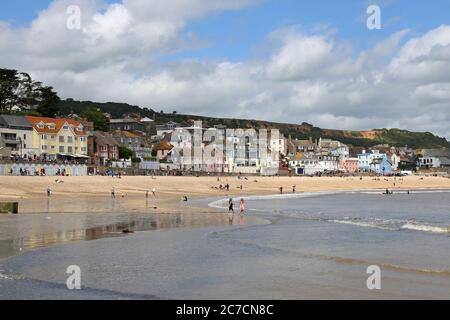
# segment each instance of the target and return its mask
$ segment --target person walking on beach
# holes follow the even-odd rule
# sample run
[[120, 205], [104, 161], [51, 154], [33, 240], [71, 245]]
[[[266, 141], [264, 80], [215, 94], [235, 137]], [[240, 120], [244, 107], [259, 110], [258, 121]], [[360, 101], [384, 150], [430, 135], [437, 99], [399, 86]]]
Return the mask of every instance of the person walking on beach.
[[111, 192], [111, 198], [113, 199], [117, 198], [116, 197], [115, 187], [112, 187]]
[[240, 201], [240, 214], [243, 215], [245, 211], [245, 203], [244, 198], [241, 198]]
[[294, 185], [292, 189], [292, 193], [295, 194], [296, 192], [296, 186]]
[[49, 185], [47, 188], [47, 196], [50, 197], [51, 195], [51, 189]]
[[280, 194], [283, 194], [283, 187], [280, 187], [279, 190], [280, 190]]

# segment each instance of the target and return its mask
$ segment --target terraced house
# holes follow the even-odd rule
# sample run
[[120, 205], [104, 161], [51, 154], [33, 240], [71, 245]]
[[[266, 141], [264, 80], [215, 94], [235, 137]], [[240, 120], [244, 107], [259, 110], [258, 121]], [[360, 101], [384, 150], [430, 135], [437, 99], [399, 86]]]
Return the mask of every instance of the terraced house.
[[30, 122], [33, 127], [33, 145], [36, 150], [38, 150], [38, 156], [43, 156], [49, 159], [54, 159], [61, 157], [87, 158], [87, 137], [88, 135], [81, 123], [73, 119], [59, 118], [51, 118], [27, 116], [26, 119]]

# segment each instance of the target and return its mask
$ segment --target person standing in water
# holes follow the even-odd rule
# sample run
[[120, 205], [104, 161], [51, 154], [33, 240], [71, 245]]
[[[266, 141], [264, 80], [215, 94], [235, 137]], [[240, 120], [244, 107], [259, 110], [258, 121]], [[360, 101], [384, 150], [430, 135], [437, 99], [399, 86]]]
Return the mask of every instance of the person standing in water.
[[283, 194], [283, 187], [280, 187], [279, 190], [280, 190], [280, 194]]
[[234, 205], [233, 200], [231, 197], [229, 200], [229, 212], [233, 212], [234, 214]]
[[240, 201], [240, 214], [243, 215], [245, 211], [245, 202], [243, 198], [241, 198]]
[[48, 186], [46, 192], [47, 190], [47, 196], [50, 197], [51, 195], [51, 190], [50, 186]]
[[233, 200], [231, 197], [229, 200], [229, 211], [228, 209], [229, 217], [228, 215], [229, 220], [229, 224], [232, 225], [234, 220], [234, 207]]
[[153, 188], [152, 190], [152, 194], [153, 208], [155, 209], [157, 208], [156, 203], [156, 188]]
[[115, 188], [116, 187], [112, 187], [111, 192], [111, 198], [115, 199], [116, 196], [114, 195], [116, 195]]

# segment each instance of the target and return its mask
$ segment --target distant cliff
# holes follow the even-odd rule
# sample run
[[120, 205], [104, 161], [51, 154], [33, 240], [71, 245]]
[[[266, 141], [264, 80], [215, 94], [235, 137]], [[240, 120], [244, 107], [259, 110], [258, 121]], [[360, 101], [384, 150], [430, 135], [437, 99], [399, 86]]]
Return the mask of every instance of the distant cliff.
[[377, 129], [365, 131], [332, 130], [319, 128], [307, 123], [297, 124], [277, 123], [265, 121], [237, 119], [228, 119], [178, 114], [176, 112], [170, 113], [158, 112], [150, 108], [141, 108], [141, 107], [124, 103], [99, 103], [87, 101], [76, 101], [72, 99], [60, 101], [60, 113], [65, 116], [73, 113], [80, 114], [85, 110], [94, 107], [98, 108], [103, 112], [108, 113], [114, 118], [118, 118], [127, 113], [134, 113], [139, 114], [143, 117], [155, 118], [157, 124], [163, 124], [170, 121], [174, 121], [184, 125], [190, 125], [193, 120], [199, 120], [203, 121], [204, 126], [212, 126], [221, 124], [231, 128], [264, 128], [268, 129], [275, 128], [279, 129], [286, 137], [290, 136], [294, 139], [325, 138], [331, 138], [356, 147], [370, 147], [379, 144], [386, 144], [398, 146], [403, 146], [407, 145], [414, 148], [435, 148], [450, 147], [450, 143], [444, 138], [439, 137], [429, 132], [414, 132], [398, 129]]

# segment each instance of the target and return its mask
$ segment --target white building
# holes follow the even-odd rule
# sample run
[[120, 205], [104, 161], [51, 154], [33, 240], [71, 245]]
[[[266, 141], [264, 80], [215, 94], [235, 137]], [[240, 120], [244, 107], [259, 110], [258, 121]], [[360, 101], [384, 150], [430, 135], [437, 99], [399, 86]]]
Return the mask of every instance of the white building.
[[296, 175], [314, 175], [335, 172], [339, 171], [339, 158], [335, 156], [331, 155], [311, 155], [305, 154], [300, 160], [296, 161], [296, 166], [294, 167]]
[[441, 160], [439, 157], [429, 156], [423, 156], [425, 157], [420, 157], [418, 160], [418, 164], [420, 168], [440, 168], [441, 166]]

